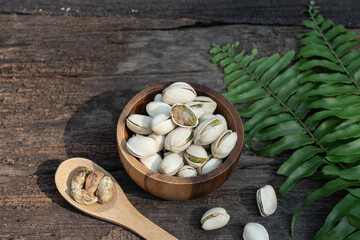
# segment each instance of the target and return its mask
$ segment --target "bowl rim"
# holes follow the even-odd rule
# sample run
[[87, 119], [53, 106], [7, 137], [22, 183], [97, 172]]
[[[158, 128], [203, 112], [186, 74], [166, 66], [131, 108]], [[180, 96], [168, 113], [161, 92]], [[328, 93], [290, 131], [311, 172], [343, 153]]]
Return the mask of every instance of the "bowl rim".
[[[179, 184], [183, 185], [192, 184], [197, 184], [205, 182], [215, 178], [227, 171], [232, 167], [234, 170], [242, 152], [244, 137], [244, 131], [241, 119], [235, 108], [223, 95], [208, 87], [196, 83], [184, 81], [193, 87], [197, 91], [204, 92], [209, 97], [222, 103], [228, 111], [235, 123], [234, 122], [235, 129], [231, 129], [232, 131], [237, 132], [238, 136], [239, 136], [234, 148], [230, 154], [224, 160], [222, 164], [211, 172], [193, 177], [184, 177], [170, 176], [155, 172], [149, 169], [128, 152], [124, 142], [125, 138], [125, 131], [128, 131], [126, 125], [126, 120], [134, 106], [145, 96], [162, 90], [173, 83], [177, 82], [179, 81], [173, 81], [169, 82], [164, 82], [153, 85], [144, 89], [135, 95], [126, 105], [120, 115], [117, 126], [116, 142], [117, 142], [118, 151], [121, 151], [120, 156], [122, 163], [125, 161], [142, 174], [147, 177], [160, 182], [171, 184]], [[238, 151], [234, 151], [234, 149], [238, 149]], [[125, 167], [125, 169], [129, 175], [128, 171]]]

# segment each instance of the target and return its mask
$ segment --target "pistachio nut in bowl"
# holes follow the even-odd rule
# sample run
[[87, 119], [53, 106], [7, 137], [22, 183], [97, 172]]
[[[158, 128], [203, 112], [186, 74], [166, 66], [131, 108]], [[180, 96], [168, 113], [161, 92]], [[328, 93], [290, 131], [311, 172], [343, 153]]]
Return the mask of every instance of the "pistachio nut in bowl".
[[[153, 195], [163, 199], [174, 200], [186, 200], [203, 196], [214, 191], [222, 185], [230, 176], [234, 170], [240, 158], [243, 145], [243, 126], [240, 118], [236, 110], [232, 104], [219, 93], [212, 89], [195, 83], [187, 82], [176, 83], [170, 82], [153, 85], [145, 89], [133, 97], [124, 108], [119, 118], [117, 129], [117, 145], [122, 164], [129, 175], [139, 186]], [[155, 135], [166, 135], [164, 142], [165, 151], [177, 152], [181, 156], [186, 154], [185, 150], [193, 144], [201, 145], [206, 149], [210, 148], [208, 144], [209, 133], [208, 129], [214, 125], [218, 125], [223, 124], [221, 128], [224, 132], [227, 129], [237, 134], [237, 139], [233, 149], [227, 156], [222, 159], [222, 163], [213, 170], [203, 174], [197, 174], [194, 168], [190, 176], [181, 174], [170, 175], [164, 174], [160, 171], [154, 171], [149, 168], [133, 155], [135, 151], [141, 151], [137, 155], [144, 158], [143, 153], [152, 152], [154, 147], [158, 149], [158, 145], [154, 144], [151, 140], [139, 138], [135, 138], [135, 143], [140, 142], [147, 143], [147, 146], [137, 146], [134, 142], [134, 137], [139, 135], [131, 130], [127, 125], [127, 121], [128, 117], [135, 114], [146, 115], [150, 108], [160, 106], [153, 103], [149, 106], [148, 103], [155, 102], [162, 100], [171, 106], [175, 104], [186, 104], [191, 105], [190, 102], [204, 101], [209, 102], [209, 110], [205, 109], [206, 114], [214, 114], [209, 117], [216, 118], [216, 124], [209, 123], [206, 127], [203, 123], [200, 130], [195, 136], [196, 126], [189, 128], [178, 126], [172, 130], [174, 124], [167, 124], [163, 123], [169, 119], [169, 113], [158, 113], [158, 115], [162, 114], [165, 116], [154, 118], [150, 125], [153, 129], [153, 133], [148, 136], [153, 139]], [[193, 151], [186, 153], [197, 154], [203, 159], [203, 149], [198, 147], [191, 147]], [[215, 135], [222, 135], [216, 130], [221, 127], [217, 127], [210, 131], [211, 139]], [[177, 161], [170, 161], [174, 167], [184, 170], [181, 163], [177, 163]], [[145, 121], [137, 124], [147, 126], [148, 120], [144, 117]], [[191, 164], [196, 167], [200, 167], [204, 164]], [[197, 144], [192, 141], [196, 136], [198, 140]], [[157, 128], [158, 124], [164, 124], [164, 127]], [[177, 87], [181, 94], [176, 95]], [[174, 130], [177, 137], [172, 137]], [[183, 102], [181, 96], [186, 98]], [[183, 164], [188, 164], [185, 159]], [[164, 153], [161, 157], [165, 158]], [[130, 144], [127, 144], [131, 138]], [[189, 167], [184, 167], [188, 170]], [[208, 159], [203, 162], [206, 163]]]

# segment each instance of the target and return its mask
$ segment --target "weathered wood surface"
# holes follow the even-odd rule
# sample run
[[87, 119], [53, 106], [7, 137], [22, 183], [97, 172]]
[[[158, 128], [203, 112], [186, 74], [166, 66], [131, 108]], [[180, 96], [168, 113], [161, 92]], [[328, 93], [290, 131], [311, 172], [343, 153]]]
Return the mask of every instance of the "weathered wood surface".
[[[181, 1], [173, 0], [168, 1], [156, 0], [149, 1], [147, 0], [136, 1], [130, 0], [89, 0], [75, 1], [67, 0], [63, 1], [51, 0], [0, 0], [0, 12], [5, 14], [12, 13], [38, 15], [48, 14], [57, 15], [94, 16], [112, 16], [124, 18], [156, 18], [171, 19], [186, 18], [197, 19], [206, 24], [213, 23], [234, 23], [251, 24], [274, 25], [300, 25], [301, 21], [304, 17], [303, 13], [305, 6], [309, 1], [289, 0], [285, 1], [267, 0], [243, 0], [239, 1], [227, 0], [185, 0]], [[338, 24], [343, 24], [349, 27], [360, 27], [360, 3], [356, 0], [317, 0], [316, 3], [320, 8], [323, 14]]]
[[[279, 199], [278, 211], [267, 219], [259, 216], [255, 200], [256, 189], [266, 184], [271, 184], [277, 189], [285, 179], [275, 173], [286, 156], [268, 159], [259, 157], [244, 149], [240, 164], [227, 182], [215, 192], [202, 198], [181, 202], [160, 200], [145, 192], [133, 183], [122, 167], [116, 148], [115, 135], [117, 120], [123, 107], [138, 91], [157, 82], [174, 81], [193, 81], [223, 92], [222, 74], [216, 65], [211, 64], [208, 52], [212, 43], [240, 42], [243, 49], [259, 48], [261, 57], [276, 52], [282, 53], [299, 47], [295, 36], [304, 31], [302, 27], [234, 25], [205, 27], [193, 26], [196, 21], [188, 20], [123, 19], [112, 17], [89, 17], [24, 15], [4, 14], [0, 16], [0, 227], [0, 239], [138, 239], [139, 237], [120, 227], [87, 216], [71, 207], [57, 191], [54, 182], [54, 173], [60, 162], [68, 158], [78, 156], [91, 159], [107, 170], [116, 178], [131, 202], [141, 213], [179, 239], [241, 239], [243, 228], [247, 222], [254, 221], [261, 223], [267, 228], [272, 239], [290, 239], [290, 223], [293, 212], [300, 207], [307, 194], [319, 187], [321, 183], [303, 179], [290, 193]], [[313, 204], [302, 214], [296, 226], [295, 239], [310, 239], [321, 226], [330, 209], [340, 199], [341, 193]], [[202, 231], [199, 221], [205, 210], [217, 206], [225, 207], [231, 216], [228, 227], [209, 232]]]

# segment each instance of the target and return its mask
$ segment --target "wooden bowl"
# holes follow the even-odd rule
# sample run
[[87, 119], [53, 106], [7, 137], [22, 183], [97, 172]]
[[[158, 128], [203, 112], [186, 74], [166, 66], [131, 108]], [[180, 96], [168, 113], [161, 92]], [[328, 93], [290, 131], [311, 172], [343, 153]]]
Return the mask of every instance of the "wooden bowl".
[[217, 92], [207, 87], [194, 83], [188, 82], [196, 91], [198, 96], [207, 96], [213, 99], [217, 104], [217, 108], [215, 112], [223, 115], [227, 119], [228, 128], [237, 133], [238, 140], [233, 150], [218, 168], [206, 174], [189, 178], [182, 178], [173, 176], [169, 176], [154, 172], [145, 166], [128, 152], [126, 145], [127, 140], [133, 134], [126, 126], [126, 120], [128, 116], [135, 113], [147, 115], [145, 108], [147, 103], [153, 101], [154, 97], [173, 82], [167, 82], [154, 85], [143, 90], [130, 100], [123, 110], [120, 116], [117, 127], [117, 144], [119, 153], [123, 166], [129, 175], [139, 186], [153, 195], [163, 199], [174, 200], [186, 200], [191, 199], [205, 195], [214, 191], [226, 181], [235, 169], [236, 165], [239, 160], [243, 145], [244, 134], [241, 120], [235, 108], [227, 99]]

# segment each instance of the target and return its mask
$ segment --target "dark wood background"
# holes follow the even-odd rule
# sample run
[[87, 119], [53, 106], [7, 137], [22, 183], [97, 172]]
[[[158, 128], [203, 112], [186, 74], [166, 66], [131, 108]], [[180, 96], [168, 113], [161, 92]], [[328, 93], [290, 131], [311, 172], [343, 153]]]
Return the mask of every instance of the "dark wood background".
[[[240, 48], [247, 50], [257, 48], [261, 57], [277, 52], [282, 54], [291, 49], [297, 50], [299, 46], [295, 36], [305, 30], [298, 25], [306, 16], [301, 12], [306, 9], [302, 1], [233, 1], [229, 0], [211, 1], [130, 1], [96, 0], [64, 1], [43, 0], [29, 1], [0, 1], [0, 239], [140, 239], [136, 235], [118, 226], [89, 217], [71, 207], [57, 192], [54, 182], [54, 173], [60, 162], [74, 156], [86, 157], [93, 160], [111, 173], [116, 178], [135, 207], [147, 217], [166, 230], [180, 239], [242, 239], [243, 226], [250, 221], [259, 222], [267, 228], [271, 239], [290, 239], [290, 223], [293, 212], [300, 207], [307, 195], [323, 184], [310, 180], [301, 180], [291, 192], [279, 199], [277, 212], [268, 218], [262, 218], [258, 212], [255, 199], [256, 190], [266, 184], [272, 184], [277, 190], [285, 178], [275, 173], [287, 155], [274, 158], [261, 158], [244, 149], [240, 164], [227, 182], [215, 192], [202, 198], [182, 202], [161, 200], [140, 189], [129, 177], [122, 167], [115, 144], [115, 133], [117, 120], [124, 106], [137, 92], [155, 83], [170, 81], [191, 81], [209, 86], [223, 93], [226, 87], [222, 84], [222, 71], [210, 61], [211, 57], [208, 53], [212, 43], [240, 42]], [[296, 225], [295, 238], [299, 240], [310, 239], [322, 225], [329, 212], [343, 194], [339, 193], [315, 203], [305, 210]], [[360, 33], [360, 4], [356, 1], [316, 1], [324, 17], [351, 28]], [[225, 228], [209, 232], [201, 230], [200, 219], [206, 209], [221, 206], [228, 210], [231, 220]]]

